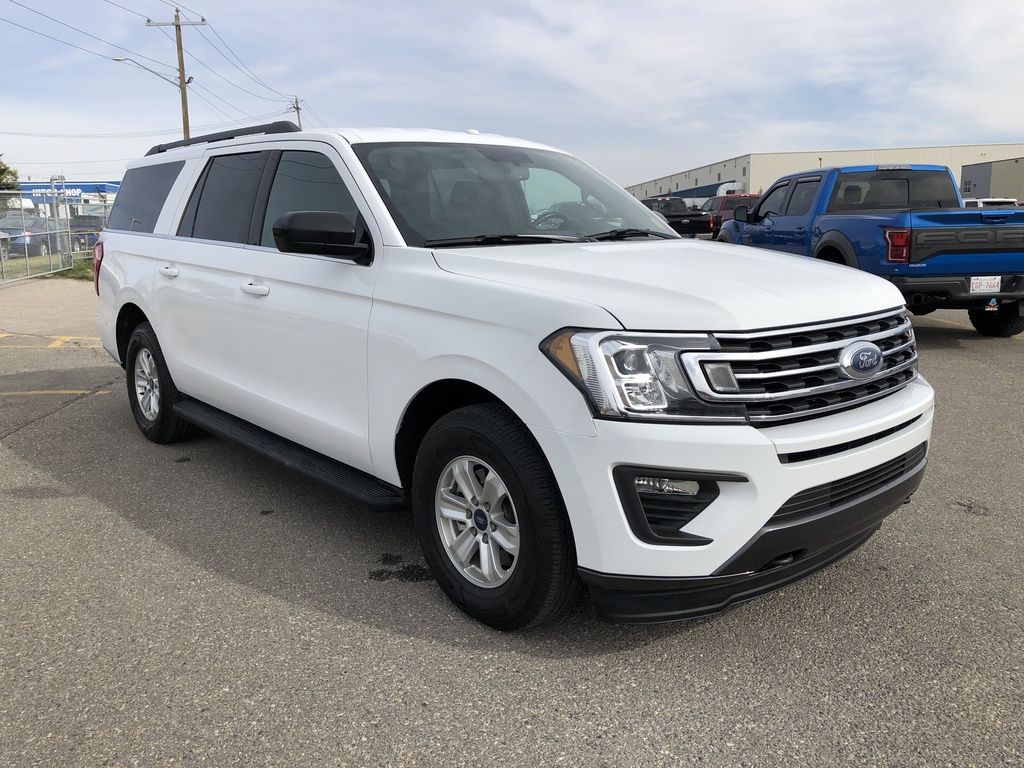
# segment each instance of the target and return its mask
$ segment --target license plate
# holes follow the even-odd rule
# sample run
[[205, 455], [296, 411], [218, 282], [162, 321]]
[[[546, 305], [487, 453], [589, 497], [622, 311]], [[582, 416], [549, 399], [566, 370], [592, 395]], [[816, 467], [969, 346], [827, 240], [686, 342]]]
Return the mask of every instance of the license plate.
[[989, 293], [998, 293], [1001, 289], [1001, 277], [997, 276], [971, 276], [970, 289], [970, 294]]

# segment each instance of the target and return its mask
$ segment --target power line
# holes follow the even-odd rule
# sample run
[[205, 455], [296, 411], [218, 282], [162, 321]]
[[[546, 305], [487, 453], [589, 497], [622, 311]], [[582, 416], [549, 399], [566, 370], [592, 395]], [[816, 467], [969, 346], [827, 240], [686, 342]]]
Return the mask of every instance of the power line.
[[[232, 82], [210, 67], [189, 50], [183, 47], [184, 52], [188, 54], [193, 60], [214, 75], [230, 85], [253, 97], [269, 101], [276, 102], [280, 100], [259, 95], [245, 89]], [[170, 34], [165, 30], [161, 28], [160, 30], [164, 35], [170, 39]]]
[[48, 39], [90, 54], [96, 56], [109, 60], [107, 56], [81, 47], [72, 43], [56, 38], [12, 21], [4, 17], [0, 17], [0, 21], [2, 21], [29, 32]]
[[[119, 133], [91, 134], [37, 133], [25, 132], [0, 131], [0, 135], [20, 137], [63, 139], [108, 139], [131, 138], [147, 138], [180, 133], [180, 129], [163, 129], [154, 131]], [[229, 121], [196, 126], [196, 130], [212, 130], [238, 124], [239, 120], [228, 117]], [[254, 120], [262, 120], [288, 113], [291, 110], [285, 109], [250, 117]]]
[[[165, 64], [149, 57], [103, 39], [77, 28], [21, 3], [16, 0], [7, 0], [15, 5], [38, 15], [48, 20], [112, 47], [150, 61], [164, 67], [171, 68]], [[72, 45], [69, 42], [64, 44]], [[87, 50], [85, 49], [79, 48], [79, 50]]]
[[[207, 88], [194, 80], [192, 86], [194, 88], [198, 88], [204, 91], [212, 97], [216, 99], [230, 108], [250, 119], [254, 119], [252, 115], [250, 115], [243, 110], [237, 107], [218, 96]], [[201, 94], [196, 93], [197, 97], [206, 101]], [[230, 115], [225, 116], [230, 119]], [[208, 100], [206, 103], [209, 104]]]
[[112, 0], [105, 0], [103, 1], [115, 6], [138, 16], [145, 19], [149, 19], [146, 15], [133, 10], [117, 3]]

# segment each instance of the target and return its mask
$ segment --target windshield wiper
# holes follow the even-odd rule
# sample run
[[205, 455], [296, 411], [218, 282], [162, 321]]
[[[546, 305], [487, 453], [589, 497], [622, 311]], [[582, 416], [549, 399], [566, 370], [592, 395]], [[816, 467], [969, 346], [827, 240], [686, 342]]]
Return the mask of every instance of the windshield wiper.
[[576, 235], [558, 234], [489, 234], [481, 235], [426, 240], [423, 247], [454, 247], [472, 245], [532, 244], [534, 243], [571, 242], [589, 242], [591, 238]]
[[591, 235], [589, 239], [598, 241], [621, 240], [636, 237], [651, 236], [663, 239], [678, 239], [677, 235], [664, 233], [652, 230], [633, 228], [621, 228]]

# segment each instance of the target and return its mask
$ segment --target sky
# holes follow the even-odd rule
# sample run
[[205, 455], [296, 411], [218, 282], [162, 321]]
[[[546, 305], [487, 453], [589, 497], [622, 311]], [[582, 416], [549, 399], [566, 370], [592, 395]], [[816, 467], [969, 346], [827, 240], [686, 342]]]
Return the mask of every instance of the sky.
[[749, 153], [1021, 142], [1024, 138], [1024, 43], [1024, 1], [884, 0], [770, 0], [764, 3], [657, 0], [188, 0], [188, 5], [156, 0], [0, 0], [0, 51], [6, 64], [0, 87], [0, 159], [17, 170], [21, 180], [117, 180], [127, 162], [157, 144], [182, 138], [174, 27], [146, 25], [172, 21], [177, 7], [184, 22], [206, 20], [207, 26], [182, 26], [192, 135], [296, 117], [289, 104], [299, 98], [303, 127], [423, 127], [495, 133], [538, 141], [572, 152], [625, 186]]

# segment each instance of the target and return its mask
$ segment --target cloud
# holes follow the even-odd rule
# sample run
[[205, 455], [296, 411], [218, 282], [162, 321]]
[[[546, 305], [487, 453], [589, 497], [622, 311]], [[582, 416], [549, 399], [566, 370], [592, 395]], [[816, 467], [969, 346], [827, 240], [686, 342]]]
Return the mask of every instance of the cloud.
[[[436, 0], [430, 3], [293, 0], [288, 5], [254, 0], [199, 9], [213, 26], [184, 29], [188, 73], [196, 78], [189, 109], [195, 126], [284, 112], [293, 93], [305, 101], [304, 124], [417, 126], [480, 130], [521, 136], [573, 150], [626, 185], [750, 152], [1003, 142], [1020, 140], [1024, 108], [1013, 83], [1024, 69], [1024, 49], [1016, 38], [1024, 23], [1024, 2], [995, 2], [788, 0], [723, 8], [668, 0], [491, 0]], [[9, 60], [19, 61], [20, 78], [6, 79], [0, 105], [7, 131], [122, 133], [177, 128], [181, 119], [175, 92], [148, 73], [108, 59], [124, 52], [61, 28], [13, 6], [1, 14], [85, 47], [98, 55], [76, 51], [0, 23], [0, 39]], [[49, 14], [132, 51], [174, 67], [173, 43], [140, 17], [108, 4], [62, 4]], [[77, 151], [85, 160], [111, 152], [93, 140], [72, 145], [40, 138], [30, 150], [0, 134], [0, 150], [40, 160]], [[135, 0], [128, 5], [155, 19], [170, 19], [170, 7], [155, 0]], [[229, 61], [235, 54], [279, 96]], [[111, 159], [140, 143], [126, 141]]]

